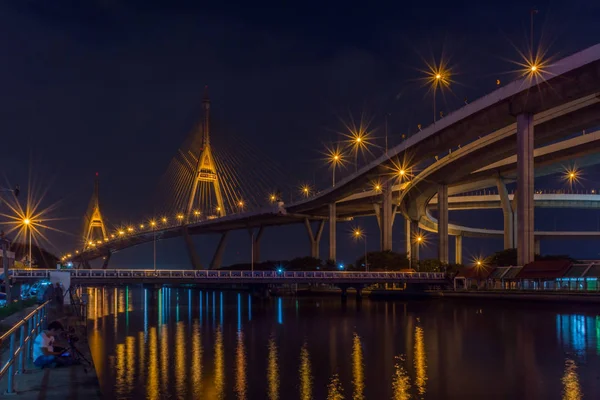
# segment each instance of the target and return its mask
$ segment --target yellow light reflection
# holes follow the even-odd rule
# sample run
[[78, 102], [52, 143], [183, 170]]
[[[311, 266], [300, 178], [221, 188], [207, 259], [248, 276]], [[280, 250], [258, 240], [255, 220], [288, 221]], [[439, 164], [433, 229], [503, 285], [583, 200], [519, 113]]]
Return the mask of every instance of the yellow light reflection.
[[215, 394], [215, 398], [220, 399], [224, 397], [224, 383], [225, 378], [224, 363], [224, 354], [223, 335], [222, 331], [221, 326], [218, 326], [216, 331], [215, 346], [215, 374], [214, 378]]
[[426, 386], [428, 378], [427, 375], [427, 363], [424, 340], [424, 334], [423, 330], [420, 326], [416, 326], [415, 329], [414, 361], [414, 365], [416, 373], [415, 382], [418, 392], [422, 397], [426, 392]]
[[118, 343], [116, 350], [116, 367], [115, 365], [116, 373], [116, 381], [115, 390], [117, 394], [120, 398], [126, 397], [127, 394], [124, 389], [125, 383], [125, 372], [126, 374], [125, 365], [125, 345], [122, 343]]
[[141, 377], [145, 377], [144, 376], [146, 361], [146, 353], [144, 337], [144, 333], [145, 332], [142, 331], [138, 332], [138, 353], [136, 357], [137, 357], [139, 363], [138, 366], [138, 370]]
[[300, 360], [300, 366], [299, 370], [300, 378], [300, 400], [312, 400], [312, 383], [311, 366], [309, 354], [306, 343], [301, 347]]
[[268, 346], [268, 368], [267, 372], [268, 386], [268, 392], [269, 400], [278, 400], [279, 396], [279, 373], [278, 362], [277, 347], [274, 339], [270, 338]]
[[127, 336], [125, 341], [126, 367], [126, 371], [124, 392], [128, 397], [131, 392], [133, 388], [135, 368], [135, 361], [136, 357], [135, 352], [135, 336]]
[[149, 359], [148, 368], [147, 391], [147, 399], [155, 400], [160, 398], [159, 387], [159, 377], [158, 356], [157, 327], [151, 327], [149, 334]]
[[563, 385], [562, 400], [580, 400], [584, 397], [580, 386], [579, 379], [576, 369], [577, 367], [574, 360], [568, 358], [565, 363], [565, 367], [564, 374], [561, 380]]
[[394, 367], [395, 370], [392, 382], [393, 398], [395, 400], [409, 400], [411, 396], [410, 395], [410, 378], [407, 373], [403, 365], [405, 361], [404, 357], [402, 356], [396, 357], [397, 361]]
[[338, 374], [334, 374], [330, 379], [328, 386], [328, 393], [327, 400], [344, 400], [343, 392], [343, 388], [339, 378]]
[[236, 359], [236, 377], [235, 390], [237, 394], [238, 399], [242, 400], [246, 400], [246, 388], [247, 384], [246, 379], [246, 357], [243, 339], [243, 332], [238, 330], [237, 336]]
[[170, 365], [169, 356], [170, 358], [169, 349], [168, 337], [169, 333], [168, 326], [164, 324], [161, 326], [160, 339], [160, 357], [161, 355], [160, 364], [161, 390], [162, 393], [168, 393], [169, 368]]
[[352, 361], [353, 365], [353, 388], [354, 386], [353, 399], [356, 400], [364, 400], [364, 386], [365, 388], [364, 379], [364, 372], [363, 355], [361, 341], [359, 336], [355, 332], [353, 339]]
[[194, 334], [192, 341], [192, 379], [193, 393], [195, 398], [202, 398], [202, 357], [203, 353], [201, 337], [201, 331], [199, 323], [196, 321], [193, 328]]
[[175, 339], [176, 339], [175, 348], [175, 357], [176, 393], [179, 398], [186, 398], [186, 378], [187, 374], [186, 367], [186, 339], [184, 321], [179, 321], [176, 326]]

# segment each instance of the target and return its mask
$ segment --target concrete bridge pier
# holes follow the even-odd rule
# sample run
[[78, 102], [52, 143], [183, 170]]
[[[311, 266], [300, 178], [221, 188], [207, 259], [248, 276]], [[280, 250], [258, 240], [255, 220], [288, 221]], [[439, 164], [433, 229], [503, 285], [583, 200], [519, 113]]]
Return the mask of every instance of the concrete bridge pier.
[[529, 113], [522, 113], [517, 116], [517, 189], [518, 193], [517, 208], [517, 249], [518, 265], [525, 265], [534, 261], [534, 159], [533, 155], [534, 151], [534, 131], [533, 114]]
[[304, 221], [307, 231], [310, 244], [311, 252], [311, 257], [315, 258], [319, 258], [320, 253], [319, 248], [320, 241], [324, 227], [325, 221], [323, 220], [319, 221], [317, 229], [316, 234], [314, 234], [309, 220], [305, 217]]
[[439, 218], [438, 225], [439, 247], [438, 252], [439, 260], [441, 264], [449, 264], [449, 253], [448, 220], [448, 186], [442, 183], [438, 188], [438, 206]]
[[336, 224], [337, 220], [336, 207], [336, 203], [330, 203], [329, 206], [329, 259], [335, 261], [336, 259]]
[[419, 261], [419, 251], [420, 243], [417, 239], [420, 235], [418, 221], [407, 218], [405, 219], [406, 225], [406, 231], [407, 253], [410, 263], [410, 268], [416, 268]]
[[392, 251], [392, 236], [393, 226], [397, 209], [397, 205], [392, 204], [392, 198], [393, 192], [391, 183], [384, 183], [382, 191], [382, 204], [374, 204], [375, 212], [380, 230], [381, 246], [380, 244], [381, 251]]
[[463, 263], [462, 250], [462, 242], [463, 238], [462, 234], [460, 234], [455, 236], [455, 263], [457, 264], [461, 264]]
[[201, 264], [200, 259], [195, 249], [191, 236], [189, 233], [187, 226], [184, 226], [181, 228], [189, 258], [193, 268], [197, 270], [203, 269]]
[[228, 238], [229, 231], [226, 231], [221, 234], [221, 237], [214, 254], [210, 264], [210, 269], [216, 269], [220, 268], [222, 261], [223, 254], [226, 246], [227, 236]]
[[256, 232], [255, 234], [254, 229], [249, 229], [248, 231], [251, 237], [252, 253], [252, 260], [255, 264], [256, 263], [260, 262], [260, 242], [262, 235], [264, 231], [264, 226], [260, 226]]
[[508, 197], [508, 193], [505, 182], [501, 178], [497, 178], [497, 182], [496, 182], [501, 202], [504, 220], [504, 249], [508, 249], [515, 248], [514, 232], [515, 208]]

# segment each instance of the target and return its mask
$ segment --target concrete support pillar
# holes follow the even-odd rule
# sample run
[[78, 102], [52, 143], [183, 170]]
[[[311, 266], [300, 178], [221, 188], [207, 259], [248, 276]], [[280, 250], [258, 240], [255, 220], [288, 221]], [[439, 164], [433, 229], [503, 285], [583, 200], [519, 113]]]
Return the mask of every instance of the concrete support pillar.
[[335, 261], [336, 259], [336, 218], [337, 220], [336, 211], [336, 204], [332, 202], [329, 206], [329, 259]]
[[515, 215], [513, 204], [511, 204], [506, 187], [505, 183], [499, 178], [497, 178], [497, 187], [500, 197], [504, 220], [504, 249], [508, 249], [515, 248], [514, 231], [514, 219]]
[[439, 250], [438, 254], [439, 260], [442, 264], [448, 264], [449, 262], [448, 226], [448, 186], [441, 184], [438, 189], [438, 204], [439, 218], [438, 222]]
[[411, 230], [411, 223], [410, 219], [406, 218], [405, 219], [405, 251], [408, 259], [410, 260], [411, 258], [411, 245], [412, 241]]
[[382, 207], [380, 228], [381, 236], [381, 251], [392, 251], [392, 238], [393, 216], [392, 193], [393, 195], [392, 185], [387, 182], [384, 186], [382, 194]]
[[374, 203], [373, 206], [378, 226], [381, 230], [381, 205], [378, 203]]
[[541, 255], [541, 240], [539, 237], [534, 239], [534, 254]]
[[195, 250], [193, 242], [191, 237], [189, 234], [187, 226], [182, 226], [182, 231], [188, 254], [190, 261], [192, 265], [193, 269], [199, 270], [203, 268], [202, 267], [199, 257]]
[[409, 225], [409, 234], [408, 238], [410, 245], [410, 265], [412, 269], [416, 268], [419, 261], [419, 251], [421, 243], [417, 238], [421, 237], [419, 228], [418, 221], [411, 220], [407, 220], [407, 224]]
[[461, 264], [463, 263], [462, 250], [462, 242], [463, 238], [462, 234], [460, 235], [455, 236], [455, 263], [457, 264]]
[[251, 242], [252, 250], [252, 259], [255, 264], [260, 262], [260, 240], [264, 231], [264, 226], [260, 226], [255, 234], [254, 229], [250, 229], [249, 232], [251, 238], [252, 244]]
[[221, 233], [221, 237], [214, 254], [210, 264], [210, 269], [217, 269], [221, 267], [223, 254], [226, 246], [227, 236], [228, 238], [229, 231], [228, 231]]
[[313, 234], [312, 228], [309, 220], [306, 217], [304, 221], [306, 227], [309, 239], [311, 251], [311, 257], [315, 258], [319, 258], [319, 245], [323, 230], [325, 222], [324, 220], [319, 221], [319, 223], [316, 234], [317, 235]]
[[524, 114], [517, 115], [517, 189], [518, 193], [517, 208], [517, 242], [518, 264], [522, 266], [534, 261], [534, 158], [533, 154], [534, 146], [534, 133], [533, 114]]

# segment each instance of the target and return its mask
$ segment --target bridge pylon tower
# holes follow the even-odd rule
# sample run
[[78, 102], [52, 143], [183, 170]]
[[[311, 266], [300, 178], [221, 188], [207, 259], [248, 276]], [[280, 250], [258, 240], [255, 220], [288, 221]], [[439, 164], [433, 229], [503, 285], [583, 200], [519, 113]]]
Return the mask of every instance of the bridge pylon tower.
[[94, 192], [89, 204], [87, 213], [85, 214], [83, 237], [84, 241], [84, 249], [88, 248], [91, 242], [95, 243], [99, 240], [105, 241], [108, 237], [104, 221], [101, 213], [99, 203], [99, 174], [96, 172], [94, 184]]
[[202, 125], [202, 146], [200, 154], [198, 158], [191, 189], [188, 199], [188, 205], [186, 211], [186, 217], [189, 221], [192, 215], [194, 203], [197, 195], [199, 183], [204, 182], [212, 184], [216, 201], [216, 206], [215, 213], [220, 217], [226, 216], [226, 212], [220, 185], [220, 178], [217, 172], [217, 168], [212, 154], [210, 142], [210, 100], [208, 96], [208, 91], [206, 86], [203, 101], [204, 118]]

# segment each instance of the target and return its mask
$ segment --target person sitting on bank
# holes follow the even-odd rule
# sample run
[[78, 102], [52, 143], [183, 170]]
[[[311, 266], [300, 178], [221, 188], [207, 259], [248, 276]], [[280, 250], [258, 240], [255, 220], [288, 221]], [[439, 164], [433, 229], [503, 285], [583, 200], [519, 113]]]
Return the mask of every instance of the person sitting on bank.
[[40, 332], [36, 337], [33, 344], [33, 357], [34, 365], [43, 368], [47, 366], [56, 366], [68, 364], [66, 357], [61, 357], [65, 354], [64, 348], [56, 346], [54, 344], [56, 338], [64, 329], [63, 325], [57, 321], [49, 322], [47, 329]]

